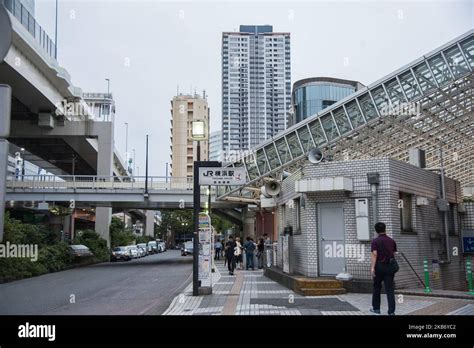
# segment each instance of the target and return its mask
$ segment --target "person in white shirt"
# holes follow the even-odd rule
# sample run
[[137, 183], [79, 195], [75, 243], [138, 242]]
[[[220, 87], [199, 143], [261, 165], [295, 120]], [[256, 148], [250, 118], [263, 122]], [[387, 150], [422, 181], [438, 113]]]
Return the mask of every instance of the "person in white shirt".
[[236, 256], [236, 260], [238, 268], [239, 269], [243, 269], [243, 263], [242, 250], [242, 246], [240, 242], [240, 238], [238, 237], [236, 237], [236, 246], [234, 249], [234, 255]]

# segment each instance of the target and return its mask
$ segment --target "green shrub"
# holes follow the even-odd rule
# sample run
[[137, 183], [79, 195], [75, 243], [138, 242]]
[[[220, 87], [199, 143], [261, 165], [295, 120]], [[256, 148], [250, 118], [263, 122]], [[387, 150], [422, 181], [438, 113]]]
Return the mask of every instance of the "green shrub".
[[70, 257], [68, 253], [68, 245], [62, 242], [52, 246], [44, 246], [38, 250], [38, 261], [31, 261], [31, 259], [25, 258], [0, 258], [0, 282], [6, 282], [39, 275], [51, 272], [60, 271], [71, 267], [72, 265]]
[[136, 244], [143, 243], [148, 243], [150, 241], [155, 240], [155, 238], [151, 236], [137, 236], [136, 239]]
[[63, 242], [61, 242], [55, 245], [43, 247], [39, 251], [38, 259], [38, 263], [44, 266], [47, 272], [55, 272], [63, 270], [67, 268], [71, 267], [72, 263], [69, 253], [69, 248], [67, 244]]
[[94, 255], [94, 261], [100, 262], [103, 261], [107, 261], [110, 257], [110, 252], [107, 246], [107, 241], [101, 238], [98, 233], [93, 230], [85, 230], [83, 231], [78, 231], [76, 238], [74, 240], [74, 244], [81, 244], [87, 246]]
[[49, 245], [54, 245], [58, 239], [57, 235], [52, 231], [43, 225], [36, 225], [24, 223], [10, 217], [8, 212], [5, 217], [4, 226], [4, 242], [8, 241], [15, 244], [37, 244], [38, 246]]

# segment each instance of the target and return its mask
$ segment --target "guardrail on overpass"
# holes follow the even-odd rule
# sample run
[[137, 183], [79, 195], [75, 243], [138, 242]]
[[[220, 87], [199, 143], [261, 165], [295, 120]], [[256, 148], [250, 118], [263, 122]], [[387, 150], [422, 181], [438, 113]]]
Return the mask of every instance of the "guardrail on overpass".
[[[76, 190], [87, 189], [95, 189], [99, 190], [104, 189], [121, 189], [125, 190], [130, 189], [145, 189], [147, 177], [143, 176], [137, 176], [133, 177], [127, 176], [96, 176], [74, 175], [57, 176], [55, 175], [16, 175], [7, 177], [7, 189], [29, 189], [33, 190], [54, 189], [72, 189]], [[193, 185], [192, 178], [149, 176], [147, 186], [148, 190], [193, 190]], [[208, 188], [202, 187], [203, 191]]]
[[[193, 187], [192, 178], [161, 177], [157, 176], [148, 177], [148, 195], [145, 195], [145, 177], [90, 176], [83, 176], [27, 175], [7, 176], [6, 193], [6, 201], [65, 202], [73, 200], [83, 206], [105, 206], [118, 208], [155, 209], [168, 209], [189, 208], [193, 207]], [[209, 192], [207, 186], [201, 186], [201, 205], [205, 207], [210, 195], [213, 208], [231, 208], [243, 206], [237, 202], [222, 202], [216, 200], [216, 191], [213, 186]]]

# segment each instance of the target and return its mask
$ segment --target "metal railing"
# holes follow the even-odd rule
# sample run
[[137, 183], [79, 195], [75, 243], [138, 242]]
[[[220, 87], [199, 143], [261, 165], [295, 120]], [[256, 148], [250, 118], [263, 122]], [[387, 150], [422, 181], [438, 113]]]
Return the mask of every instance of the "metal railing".
[[[76, 175], [65, 175], [61, 176], [51, 175], [23, 175], [11, 176], [7, 176], [7, 188], [12, 189], [72, 189], [76, 190], [85, 189], [108, 189], [112, 190], [117, 189], [129, 190], [136, 189], [145, 189], [146, 176], [137, 176], [133, 177], [125, 176], [121, 177], [117, 176], [98, 176]], [[148, 176], [148, 190], [193, 190], [193, 185], [192, 178], [184, 178], [157, 176]], [[204, 193], [206, 188], [202, 187]]]
[[423, 285], [423, 288], [426, 288], [426, 286], [424, 282], [413, 267], [407, 258], [404, 254], [403, 252], [397, 252], [402, 256], [405, 261], [409, 266], [417, 278], [419, 282]]
[[19, 0], [1, 0], [5, 7], [23, 26], [35, 39], [38, 43], [45, 51], [51, 58], [57, 59], [56, 53], [57, 55], [55, 44], [46, 33], [46, 32], [37, 22], [27, 9], [23, 6]]

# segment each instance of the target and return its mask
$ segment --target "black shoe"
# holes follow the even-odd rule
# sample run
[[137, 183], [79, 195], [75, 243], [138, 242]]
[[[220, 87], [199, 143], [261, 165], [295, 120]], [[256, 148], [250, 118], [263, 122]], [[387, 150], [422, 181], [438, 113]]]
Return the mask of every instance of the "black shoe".
[[380, 309], [370, 309], [370, 313], [371, 312], [375, 314], [381, 314]]
[[394, 317], [395, 313], [393, 311], [392, 313], [388, 313], [388, 315], [393, 315]]

